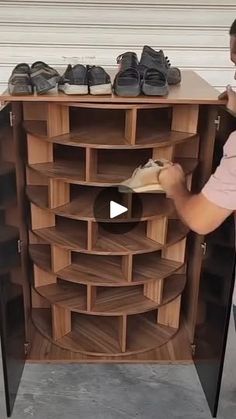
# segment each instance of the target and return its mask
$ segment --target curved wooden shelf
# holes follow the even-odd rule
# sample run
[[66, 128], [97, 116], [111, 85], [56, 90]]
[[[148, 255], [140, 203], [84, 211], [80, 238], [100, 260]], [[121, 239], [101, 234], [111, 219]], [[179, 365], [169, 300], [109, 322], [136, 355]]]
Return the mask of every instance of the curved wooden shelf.
[[[64, 181], [65, 183], [81, 185], [104, 187], [117, 186], [122, 182], [132, 175], [133, 171], [136, 167], [130, 167], [129, 161], [125, 166], [126, 161], [122, 166], [116, 166], [115, 175], [112, 171], [112, 167], [115, 166], [112, 162], [104, 164], [103, 167], [104, 173], [94, 175], [92, 180], [86, 181], [85, 178], [85, 172], [84, 167], [75, 162], [63, 160], [63, 161], [44, 163], [40, 163], [29, 165], [29, 168], [46, 177]], [[191, 159], [181, 158], [179, 159], [175, 159], [176, 162], [181, 164], [186, 175], [193, 172], [196, 168], [198, 164], [198, 160], [193, 158]]]
[[127, 351], [122, 353], [117, 334], [114, 325], [117, 320], [113, 317], [103, 317], [102, 323], [98, 316], [78, 315], [75, 313], [72, 321], [73, 327], [72, 331], [62, 338], [55, 341], [52, 339], [51, 320], [50, 310], [46, 309], [33, 309], [32, 314], [32, 319], [35, 326], [40, 332], [45, 337], [59, 347], [69, 350], [95, 356], [110, 355], [116, 357], [141, 353], [156, 348], [161, 347], [174, 337], [178, 330], [167, 326], [155, 324], [146, 317], [138, 315], [131, 316], [128, 322], [128, 331]]
[[[68, 250], [81, 253], [97, 255], [128, 255], [143, 254], [157, 251], [165, 247], [176, 243], [188, 235], [189, 229], [178, 220], [170, 220], [167, 235], [167, 241], [165, 245], [159, 243], [152, 240], [145, 236], [145, 227], [142, 222], [137, 225], [130, 232], [119, 234], [114, 234], [102, 229], [98, 230], [97, 239], [91, 250], [87, 249], [87, 227], [85, 222], [78, 222], [83, 224], [77, 225], [78, 221], [75, 221], [63, 219], [65, 221], [57, 226], [37, 229], [32, 231], [34, 234], [49, 244], [53, 244]], [[119, 224], [113, 226], [119, 228]]]
[[[41, 209], [45, 209], [57, 215], [72, 219], [84, 221], [91, 221], [115, 223], [128, 222], [135, 222], [156, 219], [165, 215], [167, 216], [173, 212], [173, 205], [171, 201], [166, 199], [163, 194], [151, 194], [140, 195], [140, 199], [142, 203], [142, 217], [134, 215], [127, 217], [127, 214], [114, 219], [107, 219], [96, 217], [94, 217], [94, 208], [96, 199], [101, 190], [101, 189], [95, 187], [93, 188], [86, 188], [78, 192], [78, 196], [71, 199], [69, 203], [53, 209], [49, 209], [48, 198], [48, 186], [28, 186], [26, 192], [29, 200]], [[98, 209], [96, 213], [100, 213]]]
[[[89, 125], [81, 128], [66, 134], [54, 137], [47, 137], [47, 124], [43, 121], [25, 121], [24, 125], [27, 132], [35, 136], [43, 138], [48, 142], [68, 146], [80, 147], [85, 148], [122, 150], [123, 149], [135, 149], [158, 148], [175, 145], [189, 141], [193, 141], [197, 139], [198, 135], [185, 132], [163, 130], [160, 132], [153, 132], [153, 129], [149, 130], [148, 127], [141, 132], [134, 145], [130, 144], [124, 136], [122, 131], [122, 127], [119, 129], [108, 124], [104, 127]], [[106, 143], [106, 139], [109, 139], [109, 143]]]
[[130, 288], [100, 288], [96, 298], [96, 301], [91, 310], [87, 310], [87, 296], [85, 287], [82, 288], [73, 284], [61, 283], [52, 284], [35, 288], [36, 292], [51, 304], [56, 304], [61, 307], [73, 312], [98, 316], [116, 316], [140, 314], [156, 309], [174, 300], [181, 295], [184, 289], [186, 281], [185, 275], [181, 275], [173, 275], [165, 279], [162, 302], [159, 304], [145, 297], [143, 293], [142, 287], [138, 286]]
[[[121, 262], [118, 257], [106, 256], [107, 257], [88, 255], [78, 254], [74, 255], [73, 263], [67, 267], [58, 271], [55, 275], [59, 278], [74, 283], [94, 286], [115, 287], [122, 286], [131, 287], [135, 285], [144, 284], [156, 280], [160, 280], [172, 275], [183, 266], [183, 263], [177, 262], [162, 258], [154, 252], [143, 256], [139, 255], [137, 260], [134, 261], [133, 272], [133, 279], [131, 283], [125, 280], [121, 267]], [[51, 262], [51, 252], [50, 245], [38, 245], [30, 245], [29, 250], [31, 258], [35, 265], [46, 272], [52, 273]]]

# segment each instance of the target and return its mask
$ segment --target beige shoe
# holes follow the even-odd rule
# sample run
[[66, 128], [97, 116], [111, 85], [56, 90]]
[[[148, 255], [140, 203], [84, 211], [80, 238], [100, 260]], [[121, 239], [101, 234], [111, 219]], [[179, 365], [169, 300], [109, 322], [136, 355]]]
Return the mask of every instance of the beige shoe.
[[125, 181], [120, 184], [119, 188], [119, 192], [129, 192], [128, 188], [137, 193], [154, 192], [165, 192], [158, 181], [159, 173], [165, 168], [173, 164], [169, 160], [162, 159], [154, 161], [151, 158], [143, 167], [141, 166], [135, 169], [131, 177]]

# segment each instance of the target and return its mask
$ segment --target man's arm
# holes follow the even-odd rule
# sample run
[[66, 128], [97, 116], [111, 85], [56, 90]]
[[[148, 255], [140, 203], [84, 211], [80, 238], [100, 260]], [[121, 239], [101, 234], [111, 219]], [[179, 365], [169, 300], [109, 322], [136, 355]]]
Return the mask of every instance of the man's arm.
[[232, 210], [223, 208], [213, 203], [206, 198], [203, 193], [194, 195], [189, 192], [186, 187], [184, 174], [181, 167], [178, 165], [174, 165], [160, 174], [160, 181], [167, 193], [168, 197], [173, 199], [176, 209], [182, 219], [191, 229], [199, 234], [207, 234], [217, 228], [232, 212]]

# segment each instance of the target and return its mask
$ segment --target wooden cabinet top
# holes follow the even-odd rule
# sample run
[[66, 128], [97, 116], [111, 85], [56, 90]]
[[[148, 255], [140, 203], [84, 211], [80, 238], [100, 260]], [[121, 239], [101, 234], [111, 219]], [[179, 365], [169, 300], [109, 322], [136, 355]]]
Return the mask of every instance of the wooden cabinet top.
[[[134, 98], [129, 98], [119, 97], [115, 95], [106, 96], [78, 95], [67, 95], [63, 93], [50, 93], [42, 95], [18, 96], [11, 96], [7, 91], [0, 95], [0, 102], [13, 102], [17, 101], [32, 102], [62, 102], [71, 103], [75, 102], [86, 103], [131, 103], [164, 104], [162, 103], [171, 104], [210, 104], [225, 105], [225, 100], [218, 100], [219, 92], [193, 71], [187, 71], [182, 71], [182, 81], [180, 85], [174, 86], [170, 86], [170, 91], [167, 97], [147, 96], [141, 96]], [[114, 77], [115, 71], [109, 73]]]

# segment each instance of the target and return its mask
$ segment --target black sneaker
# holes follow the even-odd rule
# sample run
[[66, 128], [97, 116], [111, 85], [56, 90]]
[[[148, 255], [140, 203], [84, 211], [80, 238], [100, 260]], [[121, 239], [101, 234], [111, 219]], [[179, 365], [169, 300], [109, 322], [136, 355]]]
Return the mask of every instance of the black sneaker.
[[57, 87], [57, 85], [59, 78], [59, 74], [56, 70], [49, 66], [45, 63], [41, 61], [38, 61], [31, 65], [31, 77], [32, 83], [35, 88], [37, 93], [41, 94], [45, 93], [50, 90]]
[[[167, 70], [167, 81], [169, 85], [175, 85], [180, 83], [182, 78], [181, 71], [178, 67], [175, 67], [171, 66], [171, 63], [168, 57], [165, 57], [166, 66]], [[164, 53], [163, 54], [164, 56]]]
[[86, 67], [82, 65], [78, 64], [74, 66], [68, 65], [68, 66], [64, 74], [60, 79], [59, 82], [58, 89], [68, 95], [76, 95], [74, 94], [83, 95], [88, 94], [88, 72]]
[[90, 94], [95, 95], [104, 95], [111, 94], [112, 92], [112, 88], [111, 81], [110, 77], [102, 67], [98, 66], [87, 66], [88, 72], [88, 82]]
[[148, 46], [144, 46], [142, 53], [139, 67], [139, 71], [142, 79], [142, 90], [145, 95], [164, 96], [168, 94], [167, 69], [167, 65], [165, 57], [162, 50], [158, 52]]
[[138, 96], [141, 92], [141, 81], [139, 71], [139, 66], [138, 59], [136, 53], [132, 52], [127, 52], [120, 55], [117, 59], [117, 63], [120, 64], [120, 68], [115, 78], [113, 87], [115, 92], [118, 96], [129, 97], [134, 97]]
[[13, 95], [31, 95], [33, 92], [33, 87], [31, 82], [30, 73], [30, 68], [28, 64], [22, 63], [16, 66], [13, 70], [8, 82], [8, 89], [10, 94]]

